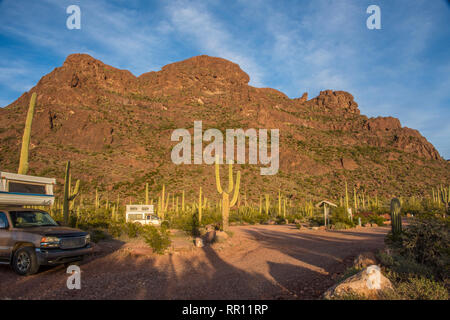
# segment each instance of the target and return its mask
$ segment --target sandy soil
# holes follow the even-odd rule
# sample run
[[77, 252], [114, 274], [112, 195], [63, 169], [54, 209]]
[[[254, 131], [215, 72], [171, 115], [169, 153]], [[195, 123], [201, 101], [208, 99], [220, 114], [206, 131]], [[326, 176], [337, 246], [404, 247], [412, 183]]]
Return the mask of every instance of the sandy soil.
[[97, 253], [87, 258], [81, 265], [81, 290], [69, 290], [66, 286], [68, 275], [64, 266], [49, 268], [43, 266], [38, 274], [28, 277], [19, 277], [7, 266], [0, 266], [0, 299], [317, 299], [351, 263], [352, 259], [358, 254], [365, 251], [373, 251], [384, 246], [384, 237], [388, 230], [386, 227], [353, 229], [344, 231], [300, 230], [291, 225], [273, 226], [249, 226], [231, 227], [235, 235], [227, 242], [183, 252], [178, 252], [163, 256], [153, 255], [147, 250], [133, 250], [132, 245], [117, 241], [109, 241], [101, 243], [96, 248]]

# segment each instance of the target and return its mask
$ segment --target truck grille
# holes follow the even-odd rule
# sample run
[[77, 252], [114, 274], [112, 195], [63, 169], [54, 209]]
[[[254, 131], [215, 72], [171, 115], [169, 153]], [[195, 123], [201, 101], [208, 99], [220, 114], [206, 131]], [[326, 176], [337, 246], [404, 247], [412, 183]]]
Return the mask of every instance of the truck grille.
[[62, 238], [60, 242], [60, 248], [63, 249], [71, 249], [83, 247], [86, 245], [86, 239], [83, 235], [83, 237], [78, 237]]

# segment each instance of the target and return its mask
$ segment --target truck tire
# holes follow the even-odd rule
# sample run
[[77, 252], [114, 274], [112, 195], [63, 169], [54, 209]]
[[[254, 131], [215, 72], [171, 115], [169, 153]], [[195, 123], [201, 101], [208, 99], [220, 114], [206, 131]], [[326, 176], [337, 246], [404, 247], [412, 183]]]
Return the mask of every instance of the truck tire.
[[12, 267], [17, 274], [24, 276], [35, 274], [39, 268], [39, 264], [33, 247], [27, 246], [26, 247], [22, 247], [15, 251], [12, 263]]

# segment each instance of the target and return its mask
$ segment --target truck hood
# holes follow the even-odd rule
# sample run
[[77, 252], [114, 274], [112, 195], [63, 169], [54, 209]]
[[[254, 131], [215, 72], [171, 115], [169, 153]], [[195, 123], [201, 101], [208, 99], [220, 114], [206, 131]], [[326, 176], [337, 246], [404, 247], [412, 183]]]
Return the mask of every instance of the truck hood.
[[42, 227], [20, 228], [21, 231], [40, 235], [45, 236], [52, 236], [69, 237], [84, 236], [88, 234], [88, 233], [78, 229], [60, 226], [46, 226]]

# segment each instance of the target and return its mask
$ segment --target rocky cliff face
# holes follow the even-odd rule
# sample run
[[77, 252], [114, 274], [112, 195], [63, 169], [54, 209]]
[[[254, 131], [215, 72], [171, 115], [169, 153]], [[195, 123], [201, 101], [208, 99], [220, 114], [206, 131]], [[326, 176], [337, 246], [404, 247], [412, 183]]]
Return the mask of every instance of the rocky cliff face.
[[229, 128], [280, 128], [280, 173], [275, 177], [260, 177], [258, 167], [242, 166], [244, 188], [249, 192], [248, 197], [259, 197], [259, 193], [277, 190], [279, 186], [294, 197], [324, 196], [333, 197], [342, 193], [344, 179], [369, 192], [389, 195], [401, 192], [417, 194], [428, 192], [429, 187], [450, 181], [449, 163], [440, 157], [436, 149], [416, 130], [402, 127], [399, 120], [391, 117], [368, 118], [361, 114], [353, 96], [347, 92], [326, 90], [308, 101], [307, 92], [299, 99], [290, 99], [284, 94], [271, 88], [256, 88], [248, 85], [249, 77], [238, 65], [220, 58], [200, 56], [165, 66], [159, 72], [149, 72], [137, 77], [125, 70], [116, 69], [82, 53], [68, 56], [63, 65], [42, 78], [35, 87], [5, 108], [0, 109], [0, 170], [16, 171], [18, 163], [18, 152], [29, 100], [33, 92], [37, 92], [37, 103], [32, 132], [31, 173], [62, 178], [64, 161], [72, 159], [75, 175], [82, 179], [85, 190], [94, 190], [96, 186], [114, 193], [119, 191], [131, 197], [139, 196], [144, 182], [150, 182], [152, 191], [156, 192], [164, 183], [174, 190], [194, 190], [201, 182], [205, 190], [214, 196], [214, 178], [211, 166], [175, 166], [170, 159], [170, 152], [175, 143], [170, 140], [171, 132], [177, 128], [186, 128], [192, 131], [193, 120], [202, 120], [204, 129], [213, 127], [222, 130]]

